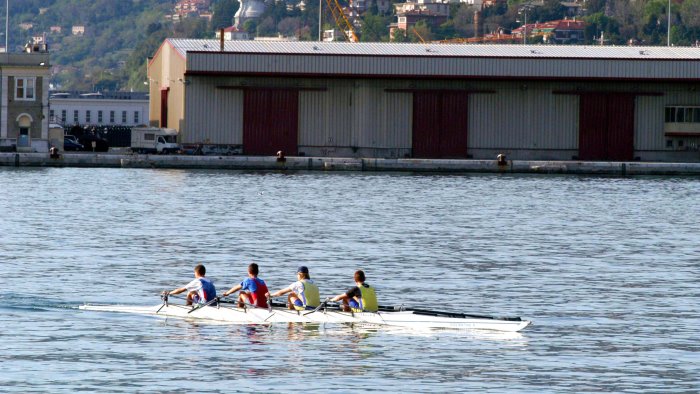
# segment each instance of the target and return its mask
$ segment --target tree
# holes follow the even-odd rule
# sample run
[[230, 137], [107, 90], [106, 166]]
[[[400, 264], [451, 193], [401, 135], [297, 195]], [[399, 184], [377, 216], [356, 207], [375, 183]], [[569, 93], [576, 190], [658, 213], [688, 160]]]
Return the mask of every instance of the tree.
[[277, 26], [278, 32], [285, 36], [296, 36], [301, 27], [301, 22], [300, 18], [296, 17], [286, 17], [279, 22]]
[[212, 30], [217, 31], [222, 28], [228, 27], [232, 25], [235, 14], [240, 7], [240, 3], [235, 0], [218, 0], [212, 7], [213, 14], [211, 24]]
[[360, 41], [365, 42], [370, 42], [389, 41], [388, 30], [389, 18], [375, 14], [367, 13], [362, 18], [362, 29], [360, 37]]
[[679, 11], [680, 17], [684, 25], [689, 29], [700, 29], [700, 0], [685, 0], [682, 4]]

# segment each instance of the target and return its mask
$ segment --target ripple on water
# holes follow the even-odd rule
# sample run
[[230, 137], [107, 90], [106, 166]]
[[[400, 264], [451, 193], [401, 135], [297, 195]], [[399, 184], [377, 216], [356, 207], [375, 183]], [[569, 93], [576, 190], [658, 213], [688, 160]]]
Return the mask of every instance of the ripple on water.
[[[0, 299], [3, 328], [0, 332], [0, 385], [8, 392], [48, 391], [53, 392], [100, 391], [119, 392], [352, 390], [360, 384], [365, 391], [571, 392], [588, 391], [641, 392], [693, 392], [699, 389], [695, 327], [700, 323], [697, 218], [700, 211], [700, 180], [689, 178], [480, 175], [430, 175], [335, 173], [275, 173], [118, 169], [0, 169], [0, 243], [0, 263], [6, 267]], [[148, 305], [159, 303], [158, 292], [185, 284], [192, 276], [192, 266], [202, 261], [220, 291], [240, 282], [250, 261], [259, 262], [263, 277], [274, 290], [289, 285], [299, 264], [308, 265], [324, 296], [335, 295], [348, 286], [355, 268], [364, 268], [385, 304], [416, 305], [477, 314], [518, 315], [535, 321], [523, 334], [434, 331], [423, 332], [338, 325], [227, 325], [76, 310], [82, 302]]]

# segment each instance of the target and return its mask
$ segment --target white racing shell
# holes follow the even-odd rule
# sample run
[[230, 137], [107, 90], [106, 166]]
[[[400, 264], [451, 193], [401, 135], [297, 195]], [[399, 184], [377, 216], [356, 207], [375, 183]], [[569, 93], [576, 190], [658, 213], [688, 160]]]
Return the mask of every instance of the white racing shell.
[[303, 323], [354, 323], [422, 329], [493, 330], [507, 332], [517, 332], [527, 327], [532, 322], [515, 318], [472, 317], [465, 315], [433, 313], [418, 312], [410, 310], [367, 312], [355, 313], [321, 309], [314, 311], [297, 311], [289, 310], [283, 307], [275, 307], [271, 309], [255, 308], [241, 308], [229, 306], [207, 306], [195, 308], [188, 306], [171, 304], [141, 307], [136, 306], [93, 305], [81, 305], [79, 309], [89, 311], [119, 312], [191, 319], [200, 319], [237, 324]]

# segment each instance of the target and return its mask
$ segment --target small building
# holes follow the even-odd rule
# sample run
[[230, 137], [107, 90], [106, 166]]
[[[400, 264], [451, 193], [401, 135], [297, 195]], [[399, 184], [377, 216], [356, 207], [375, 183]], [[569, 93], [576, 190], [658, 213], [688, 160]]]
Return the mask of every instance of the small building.
[[0, 53], [0, 77], [1, 81], [0, 96], [0, 150], [7, 150], [47, 152], [49, 147], [48, 108], [48, 91], [50, 71], [49, 55], [44, 46], [38, 45], [28, 45], [25, 53]]
[[50, 32], [53, 33], [61, 33], [62, 31], [62, 27], [60, 26], [51, 26], [50, 28]]
[[25, 22], [19, 24], [20, 29], [25, 31], [29, 30], [33, 28], [33, 23]]
[[578, 44], [584, 41], [585, 22], [581, 20], [571, 19], [565, 19], [539, 23], [527, 24], [527, 26], [522, 26], [512, 31], [513, 35], [522, 39], [525, 30], [528, 37], [542, 37], [544, 42], [558, 44], [562, 45], [567, 44]]
[[81, 25], [73, 25], [71, 31], [72, 35], [84, 35], [85, 31], [85, 26]]
[[597, 47], [542, 45], [487, 45], [225, 41], [223, 49], [216, 40], [166, 39], [147, 65], [150, 83], [150, 126], [178, 128], [182, 144], [218, 145], [249, 155], [273, 155], [281, 149], [288, 155], [393, 158], [458, 158], [493, 159], [501, 153], [514, 160], [700, 161], [700, 52], [695, 48], [667, 47]]
[[398, 3], [394, 4], [396, 14], [397, 22], [390, 24], [390, 37], [393, 37], [395, 29], [400, 29], [407, 32], [415, 26], [418, 22], [423, 21], [429, 26], [433, 27], [437, 27], [447, 21], [449, 17], [450, 7], [449, 3], [419, 0], [415, 2]]
[[49, 95], [49, 122], [68, 127], [76, 125], [83, 126], [128, 126], [147, 125], [149, 117], [149, 102], [148, 93], [144, 92], [90, 92], [68, 91], [51, 91]]
[[[230, 41], [233, 40], [250, 40], [250, 36], [249, 36], [248, 32], [240, 30], [234, 26], [230, 26], [223, 29], [224, 36], [224, 40]], [[216, 38], [219, 39], [221, 38], [221, 32], [219, 29], [216, 33]]]

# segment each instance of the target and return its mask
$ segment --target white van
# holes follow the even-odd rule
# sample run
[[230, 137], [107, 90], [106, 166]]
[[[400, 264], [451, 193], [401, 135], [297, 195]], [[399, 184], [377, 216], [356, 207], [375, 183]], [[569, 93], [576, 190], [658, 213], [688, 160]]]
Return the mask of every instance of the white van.
[[144, 128], [133, 128], [131, 131], [131, 148], [133, 152], [140, 153], [155, 153], [162, 154], [175, 153], [180, 150], [180, 146], [177, 142], [177, 131], [173, 129], [149, 127]]

